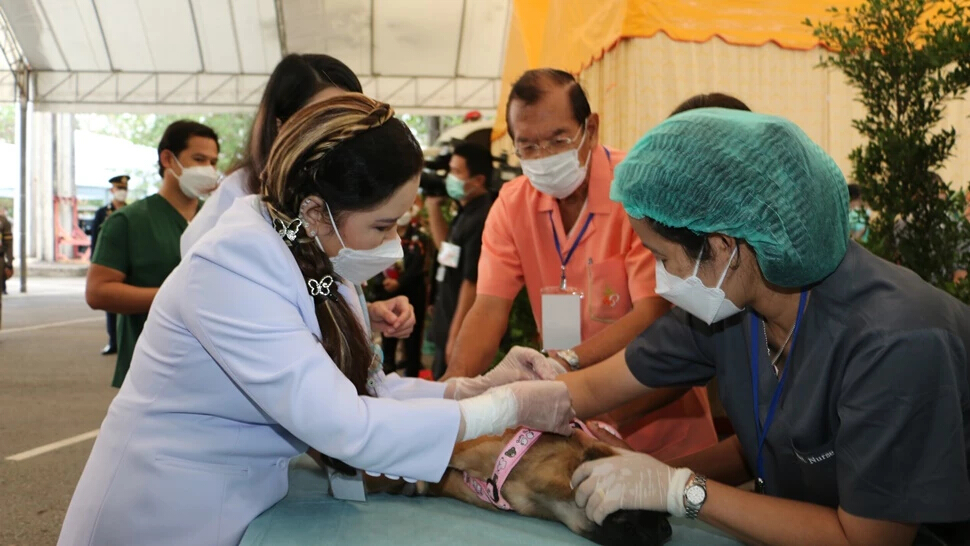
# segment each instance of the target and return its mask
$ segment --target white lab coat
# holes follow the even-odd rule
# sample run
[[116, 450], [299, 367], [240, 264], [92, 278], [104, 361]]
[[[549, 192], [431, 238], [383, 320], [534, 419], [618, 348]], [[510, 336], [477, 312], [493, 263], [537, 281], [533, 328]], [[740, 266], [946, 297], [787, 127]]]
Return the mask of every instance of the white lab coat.
[[213, 193], [205, 199], [204, 204], [180, 237], [180, 251], [183, 258], [197, 241], [214, 227], [221, 216], [229, 209], [236, 199], [249, 195], [248, 186], [249, 169], [238, 169], [223, 179]]
[[[456, 402], [443, 399], [443, 384], [377, 373], [378, 390], [389, 398], [360, 397], [314, 337], [320, 335], [312, 301], [296, 263], [254, 197], [238, 199], [213, 230], [200, 239], [159, 290], [134, 353], [131, 370], [109, 409], [68, 510], [59, 540], [60, 545], [237, 545], [250, 521], [286, 495], [288, 461], [309, 446], [364, 470], [437, 482], [446, 468], [458, 433], [460, 412]], [[356, 293], [344, 285], [340, 293], [359, 310]]]

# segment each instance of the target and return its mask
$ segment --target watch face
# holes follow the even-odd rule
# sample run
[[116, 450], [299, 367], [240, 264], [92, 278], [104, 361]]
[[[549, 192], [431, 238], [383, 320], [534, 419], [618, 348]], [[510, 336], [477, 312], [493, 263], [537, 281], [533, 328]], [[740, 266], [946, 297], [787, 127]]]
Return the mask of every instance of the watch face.
[[706, 498], [706, 492], [704, 488], [698, 485], [692, 485], [687, 489], [686, 494], [686, 499], [690, 504], [697, 505], [703, 503]]

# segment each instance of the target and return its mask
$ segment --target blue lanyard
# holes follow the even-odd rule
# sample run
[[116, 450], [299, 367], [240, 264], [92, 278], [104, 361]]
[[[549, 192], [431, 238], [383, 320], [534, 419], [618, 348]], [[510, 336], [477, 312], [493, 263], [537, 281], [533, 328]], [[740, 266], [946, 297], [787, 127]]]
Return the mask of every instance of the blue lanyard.
[[593, 214], [589, 212], [586, 221], [565, 257], [563, 257], [561, 246], [555, 227], [551, 211], [548, 212], [556, 249], [561, 261], [561, 288], [566, 289], [566, 267], [583, 237], [593, 218]]
[[751, 317], [751, 369], [753, 400], [756, 428], [758, 439], [756, 492], [764, 493], [764, 472], [763, 449], [767, 434], [774, 419], [775, 413], [780, 400], [786, 378], [790, 368], [789, 364], [792, 357], [807, 299], [807, 292], [803, 291], [801, 294], [788, 356], [787, 355], [785, 366], [774, 392], [763, 425], [760, 418], [759, 389], [759, 365], [760, 345], [759, 334], [761, 330], [760, 320], [752, 312]]
[[[561, 281], [560, 288], [566, 289], [566, 267], [578, 245], [582, 239], [593, 218], [593, 214], [589, 213], [586, 221], [569, 251], [565, 257], [563, 257], [560, 242], [555, 227], [551, 211], [549, 211], [549, 217], [554, 239], [556, 249], [561, 261]], [[603, 149], [612, 168], [610, 151], [603, 145]]]

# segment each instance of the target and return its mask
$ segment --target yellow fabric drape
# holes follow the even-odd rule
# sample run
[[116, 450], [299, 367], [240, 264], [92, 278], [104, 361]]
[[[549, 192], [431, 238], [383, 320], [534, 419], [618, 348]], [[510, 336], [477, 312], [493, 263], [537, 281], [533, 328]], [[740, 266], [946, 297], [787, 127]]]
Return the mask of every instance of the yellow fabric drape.
[[[847, 85], [840, 72], [817, 68], [822, 50], [800, 51], [785, 49], [771, 43], [758, 48], [733, 46], [717, 39], [701, 43], [676, 42], [663, 34], [651, 38], [625, 40], [580, 74], [580, 80], [587, 92], [593, 111], [601, 115], [600, 138], [602, 143], [622, 149], [629, 149], [644, 134], [667, 116], [680, 102], [697, 93], [722, 92], [738, 97], [755, 111], [782, 116], [795, 122], [817, 143], [833, 156], [848, 178], [852, 173], [847, 154], [864, 141], [850, 123], [864, 115], [864, 107], [854, 100], [855, 90]], [[945, 125], [956, 128], [958, 139], [953, 156], [940, 174], [955, 187], [965, 187], [970, 176], [970, 104], [966, 101], [953, 101], [947, 105]]]
[[510, 24], [503, 75], [502, 97], [499, 105], [495, 135], [499, 136], [505, 132], [504, 108], [510, 86], [525, 70], [540, 67], [558, 68], [576, 74], [602, 56], [624, 38], [659, 36], [665, 34], [677, 41], [704, 42], [716, 37], [727, 43], [748, 46], [760, 46], [772, 42], [788, 49], [809, 49], [818, 45], [810, 29], [801, 23], [806, 19], [829, 19], [824, 10], [833, 5], [840, 8], [859, 5], [860, 0], [519, 0], [513, 0], [513, 15]]

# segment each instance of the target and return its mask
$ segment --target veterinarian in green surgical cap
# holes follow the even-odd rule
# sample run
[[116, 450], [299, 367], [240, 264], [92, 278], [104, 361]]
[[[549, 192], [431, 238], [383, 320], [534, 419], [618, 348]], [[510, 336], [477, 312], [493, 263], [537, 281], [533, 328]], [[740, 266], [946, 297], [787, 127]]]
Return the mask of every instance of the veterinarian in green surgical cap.
[[[881, 260], [849, 239], [847, 186], [837, 164], [798, 127], [786, 119], [748, 112], [706, 108], [674, 115], [646, 134], [617, 168], [611, 198], [622, 203], [644, 245], [657, 256], [657, 292], [676, 307], [634, 340], [626, 350], [600, 365], [557, 377], [567, 383], [576, 413], [581, 417], [600, 414], [661, 387], [705, 384], [717, 377], [720, 397], [736, 433], [712, 448], [665, 463], [633, 452], [585, 463], [573, 475], [577, 503], [597, 522], [619, 509], [647, 509], [706, 521], [746, 542], [768, 545], [869, 545], [970, 544], [970, 462], [969, 308], [903, 268]], [[754, 480], [756, 492], [735, 487]]]

